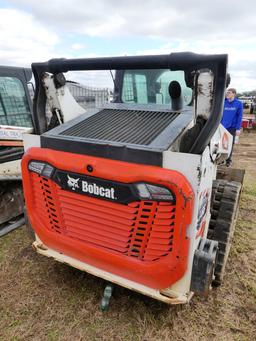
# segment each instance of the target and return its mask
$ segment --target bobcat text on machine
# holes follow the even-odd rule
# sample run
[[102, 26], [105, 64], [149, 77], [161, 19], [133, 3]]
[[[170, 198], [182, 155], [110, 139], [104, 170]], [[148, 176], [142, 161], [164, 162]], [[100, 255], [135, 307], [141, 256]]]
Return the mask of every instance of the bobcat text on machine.
[[[167, 55], [80, 59], [54, 59], [44, 63], [33, 63], [32, 68], [36, 83], [36, 89], [33, 116], [39, 136], [26, 142], [26, 150], [22, 162], [22, 174], [28, 217], [28, 223], [34, 232], [33, 248], [39, 253], [87, 272], [170, 304], [187, 303], [194, 293], [207, 294], [213, 281], [220, 284], [223, 277], [233, 232], [241, 184], [237, 182], [216, 179], [217, 165], [227, 158], [231, 150], [232, 137], [220, 124], [222, 113], [226, 79], [227, 55], [203, 55], [184, 52]], [[41, 80], [50, 73], [54, 80], [55, 92], [65, 86], [64, 72], [77, 70], [116, 70], [113, 102], [96, 109], [88, 110], [76, 118], [47, 131], [45, 115], [46, 89]], [[68, 111], [69, 101], [63, 101], [58, 110], [60, 117], [63, 109]]]

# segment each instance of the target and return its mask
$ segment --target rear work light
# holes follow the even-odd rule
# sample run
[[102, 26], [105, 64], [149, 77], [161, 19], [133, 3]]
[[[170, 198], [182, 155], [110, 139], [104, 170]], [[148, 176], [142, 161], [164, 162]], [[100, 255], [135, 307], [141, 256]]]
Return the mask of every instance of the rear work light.
[[165, 201], [171, 201], [171, 202], [175, 201], [175, 200], [174, 196], [170, 190], [164, 187], [154, 185], [145, 183], [140, 183], [135, 185], [138, 191], [139, 197], [144, 200], [148, 200]]
[[34, 172], [45, 177], [49, 178], [52, 176], [54, 169], [55, 168], [50, 165], [49, 164], [38, 161], [31, 161], [28, 166], [28, 168], [29, 170]]

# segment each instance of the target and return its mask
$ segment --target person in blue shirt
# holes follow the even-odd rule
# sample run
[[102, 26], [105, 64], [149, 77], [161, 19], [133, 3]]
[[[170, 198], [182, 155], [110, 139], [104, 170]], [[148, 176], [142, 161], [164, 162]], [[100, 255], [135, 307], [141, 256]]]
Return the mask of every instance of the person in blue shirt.
[[231, 166], [232, 162], [232, 156], [233, 148], [235, 140], [235, 137], [240, 135], [240, 131], [241, 127], [243, 112], [243, 106], [242, 102], [237, 99], [236, 96], [236, 89], [232, 88], [228, 88], [226, 92], [226, 99], [225, 97], [223, 116], [221, 122], [221, 123], [229, 132], [233, 137], [233, 142], [231, 152], [229, 157], [226, 162], [227, 167]]

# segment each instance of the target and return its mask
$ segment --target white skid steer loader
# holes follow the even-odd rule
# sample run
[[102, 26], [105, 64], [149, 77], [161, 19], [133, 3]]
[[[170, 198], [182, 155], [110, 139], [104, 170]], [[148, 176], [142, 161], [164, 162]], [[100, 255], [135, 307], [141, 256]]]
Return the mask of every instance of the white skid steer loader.
[[[33, 95], [33, 87], [29, 88], [29, 84], [31, 81], [32, 73], [31, 69], [27, 68], [6, 66], [0, 66], [0, 237], [24, 224], [24, 199], [21, 178], [21, 159], [24, 152], [23, 143], [23, 134], [37, 134], [32, 116], [32, 104], [31, 99]], [[48, 130], [58, 122], [62, 123], [71, 119], [84, 112], [84, 109], [77, 104], [66, 85], [59, 91], [55, 89], [53, 75], [46, 74], [43, 80], [44, 84], [47, 89], [48, 101], [48, 108], [45, 119], [48, 123]], [[61, 118], [58, 113], [61, 105], [67, 105], [66, 100], [69, 104], [67, 113], [62, 110]], [[76, 113], [72, 113], [72, 108], [76, 108]], [[53, 91], [54, 86], [54, 98], [50, 95]]]
[[[220, 123], [222, 114], [226, 79], [227, 55], [202, 55], [184, 52], [167, 55], [82, 59], [57, 59], [44, 63], [34, 63], [32, 67], [36, 83], [36, 90], [33, 115], [36, 130], [41, 135], [24, 142], [26, 150], [22, 162], [22, 175], [28, 219], [27, 224], [34, 236], [33, 247], [39, 253], [87, 272], [170, 304], [187, 303], [194, 293], [207, 294], [213, 282], [221, 284], [234, 230], [241, 183], [233, 180], [231, 176], [228, 180], [218, 179], [217, 165], [229, 156], [233, 138]], [[81, 115], [48, 131], [45, 112], [46, 96], [47, 89], [41, 80], [49, 73], [53, 76], [55, 91], [65, 86], [64, 72], [77, 70], [116, 70], [115, 81], [114, 102], [85, 112]], [[55, 125], [64, 112], [75, 112], [79, 109], [68, 101], [63, 100], [55, 119]], [[107, 308], [112, 290], [110, 285], [105, 292], [102, 304], [103, 309]], [[55, 96], [52, 90], [53, 102]]]

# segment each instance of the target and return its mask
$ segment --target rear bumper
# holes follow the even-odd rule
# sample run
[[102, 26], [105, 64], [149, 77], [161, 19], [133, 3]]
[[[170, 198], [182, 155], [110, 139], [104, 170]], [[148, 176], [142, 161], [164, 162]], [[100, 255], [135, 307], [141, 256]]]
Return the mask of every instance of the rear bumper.
[[176, 292], [175, 291], [166, 289], [162, 294], [160, 290], [156, 290], [124, 278], [113, 274], [90, 265], [80, 261], [72, 257], [65, 255], [50, 248], [43, 244], [37, 235], [36, 240], [32, 245], [35, 251], [40, 254], [53, 259], [61, 263], [67, 264], [82, 271], [84, 271], [90, 274], [104, 279], [105, 280], [124, 287], [150, 297], [161, 301], [165, 303], [174, 305], [179, 304], [185, 304], [189, 302], [193, 295], [193, 293], [184, 294]]

